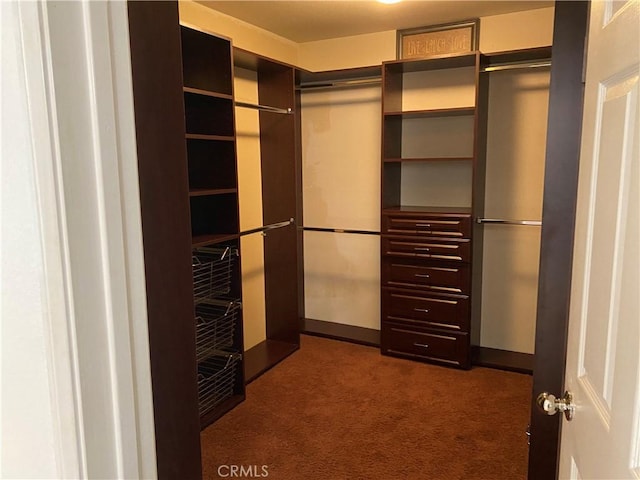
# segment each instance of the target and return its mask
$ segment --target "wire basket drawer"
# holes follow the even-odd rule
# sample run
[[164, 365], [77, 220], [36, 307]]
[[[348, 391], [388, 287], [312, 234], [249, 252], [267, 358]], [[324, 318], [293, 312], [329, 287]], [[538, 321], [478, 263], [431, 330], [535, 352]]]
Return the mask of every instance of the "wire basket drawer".
[[204, 360], [212, 351], [221, 350], [232, 350], [234, 345], [234, 336], [238, 319], [238, 311], [241, 306], [240, 302], [230, 301], [206, 300], [196, 306], [196, 353], [198, 361]]
[[201, 248], [194, 250], [192, 259], [194, 288], [194, 299], [196, 303], [208, 298], [215, 298], [220, 296], [229, 294], [231, 290], [231, 280], [235, 259], [238, 255], [238, 248], [228, 247], [218, 248]]
[[213, 356], [198, 364], [198, 390], [199, 412], [201, 417], [206, 414], [226, 400], [233, 396], [237, 370], [241, 359], [241, 354], [230, 354], [225, 356]]

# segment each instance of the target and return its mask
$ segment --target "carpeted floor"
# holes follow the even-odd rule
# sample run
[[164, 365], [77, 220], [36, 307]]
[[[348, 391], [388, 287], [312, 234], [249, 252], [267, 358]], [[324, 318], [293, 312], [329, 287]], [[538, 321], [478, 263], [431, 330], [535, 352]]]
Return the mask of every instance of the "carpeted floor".
[[326, 480], [351, 479], [374, 480], [411, 479], [422, 480], [525, 479], [528, 450], [525, 432], [529, 419], [531, 376], [482, 368], [463, 371], [381, 356], [378, 349], [303, 335], [300, 350], [248, 386], [247, 400], [201, 433], [204, 479], [229, 477], [231, 465], [243, 466], [255, 475], [277, 480]]

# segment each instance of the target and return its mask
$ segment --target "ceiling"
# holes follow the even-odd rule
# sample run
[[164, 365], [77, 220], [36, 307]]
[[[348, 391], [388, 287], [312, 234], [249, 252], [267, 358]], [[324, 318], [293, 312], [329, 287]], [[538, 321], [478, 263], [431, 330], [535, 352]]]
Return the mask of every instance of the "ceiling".
[[263, 1], [220, 1], [196, 0], [201, 4], [299, 43], [389, 30], [393, 30], [447, 23], [479, 17], [553, 6], [553, 1], [477, 1], [455, 0], [451, 1], [429, 0], [406, 0], [396, 4], [389, 5], [367, 0], [355, 0], [349, 1], [333, 0]]

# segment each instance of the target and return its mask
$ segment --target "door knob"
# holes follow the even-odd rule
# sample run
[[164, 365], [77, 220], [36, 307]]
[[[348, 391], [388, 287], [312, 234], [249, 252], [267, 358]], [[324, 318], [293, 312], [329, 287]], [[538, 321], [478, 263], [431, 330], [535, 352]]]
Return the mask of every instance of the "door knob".
[[549, 415], [554, 415], [558, 412], [564, 412], [565, 418], [570, 422], [573, 418], [575, 410], [575, 406], [572, 402], [573, 398], [571, 393], [567, 391], [562, 398], [557, 398], [552, 394], [545, 392], [539, 394], [536, 400], [536, 403], [539, 409]]

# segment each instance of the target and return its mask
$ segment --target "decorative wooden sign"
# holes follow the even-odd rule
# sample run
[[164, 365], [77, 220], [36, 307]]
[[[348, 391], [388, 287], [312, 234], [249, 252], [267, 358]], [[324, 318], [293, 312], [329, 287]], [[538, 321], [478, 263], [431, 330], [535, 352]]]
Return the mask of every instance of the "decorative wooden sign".
[[478, 27], [479, 20], [475, 19], [453, 24], [440, 25], [403, 30], [399, 30], [397, 34], [397, 59], [427, 58], [438, 56], [470, 52], [477, 49]]

